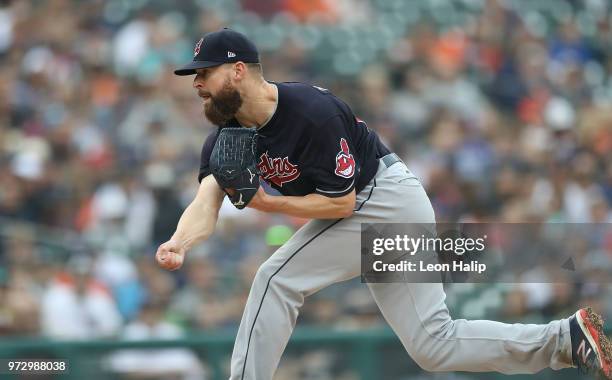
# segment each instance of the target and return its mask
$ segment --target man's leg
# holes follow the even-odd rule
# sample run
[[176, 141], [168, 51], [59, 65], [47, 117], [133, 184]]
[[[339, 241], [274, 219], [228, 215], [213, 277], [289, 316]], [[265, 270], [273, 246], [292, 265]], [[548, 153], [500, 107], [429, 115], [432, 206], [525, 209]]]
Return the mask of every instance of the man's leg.
[[545, 325], [527, 324], [506, 324], [498, 322], [482, 320], [467, 321], [462, 319], [452, 320], [444, 301], [446, 297], [441, 284], [401, 283], [392, 284], [369, 284], [370, 289], [383, 315], [400, 339], [409, 354], [418, 365], [428, 371], [466, 371], [475, 372], [494, 371], [507, 374], [526, 373], [534, 373], [548, 367], [555, 369], [571, 367], [571, 346], [568, 320], [553, 321]]
[[[383, 315], [396, 333], [412, 358], [423, 368], [430, 371], [470, 371], [474, 372], [495, 371], [505, 373], [533, 373], [547, 367], [559, 369], [571, 366], [571, 346], [568, 320], [554, 321], [544, 325], [507, 324], [491, 321], [452, 320], [447, 308], [442, 284], [435, 283], [368, 284]], [[377, 180], [379, 185], [371, 202], [365, 207], [378, 208], [376, 212], [387, 220], [405, 223], [434, 223], [433, 210], [426, 194], [418, 182], [402, 163], [391, 167]], [[380, 198], [396, 207], [383, 209], [384, 202], [376, 202]]]
[[[299, 309], [305, 297], [333, 283], [352, 278], [360, 273], [360, 223], [387, 222], [416, 223], [434, 223], [433, 209], [423, 189], [403, 164], [397, 164], [387, 169], [380, 166], [375, 182], [358, 194], [357, 210], [352, 217], [336, 221], [312, 221], [301, 229], [263, 264], [257, 273], [249, 296], [232, 355], [231, 380], [242, 379], [268, 380], [272, 377], [295, 324]], [[546, 325], [510, 325], [489, 321], [476, 321], [452, 320], [444, 303], [445, 297], [441, 284], [370, 284], [370, 289], [385, 318], [400, 338], [410, 355], [424, 368], [430, 370], [495, 371], [509, 373], [534, 372], [548, 366], [557, 369], [570, 366], [571, 360], [568, 320], [556, 321]]]
[[[347, 218], [338, 220], [315, 220], [308, 223], [295, 234], [286, 244], [281, 247], [259, 268], [252, 285], [235, 343], [231, 363], [231, 380], [271, 380], [295, 325], [299, 309], [302, 305], [305, 297], [333, 283], [353, 278], [359, 274], [359, 231]], [[346, 257], [350, 255], [355, 256], [352, 260]]]
[[[306, 297], [334, 283], [354, 278], [360, 274], [361, 223], [376, 221], [381, 221], [379, 209], [382, 207], [395, 208], [376, 195], [377, 191], [376, 180], [387, 168], [381, 164], [376, 177], [356, 196], [356, 209], [352, 217], [335, 220], [312, 220], [295, 233], [290, 240], [276, 251], [259, 269], [254, 279], [236, 339], [231, 360], [231, 380], [271, 380], [295, 325], [299, 310]], [[378, 204], [370, 207], [370, 203]]]

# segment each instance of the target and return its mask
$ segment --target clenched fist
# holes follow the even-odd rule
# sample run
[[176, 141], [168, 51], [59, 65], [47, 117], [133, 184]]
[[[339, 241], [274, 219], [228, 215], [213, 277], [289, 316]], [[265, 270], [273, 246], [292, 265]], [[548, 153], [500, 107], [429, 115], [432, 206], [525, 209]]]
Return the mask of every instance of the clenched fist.
[[159, 246], [156, 255], [156, 260], [159, 266], [165, 269], [173, 271], [179, 269], [182, 265], [184, 260], [185, 254], [185, 249], [181, 243], [175, 240], [169, 240]]

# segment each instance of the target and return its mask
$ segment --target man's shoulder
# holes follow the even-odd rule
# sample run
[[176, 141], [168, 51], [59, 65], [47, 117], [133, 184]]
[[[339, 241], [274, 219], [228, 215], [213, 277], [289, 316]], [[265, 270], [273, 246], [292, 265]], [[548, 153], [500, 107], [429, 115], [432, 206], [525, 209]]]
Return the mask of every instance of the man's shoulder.
[[283, 107], [295, 112], [312, 123], [318, 125], [332, 117], [341, 113], [338, 100], [328, 89], [315, 85], [299, 82], [282, 82], [277, 84], [282, 97]]
[[281, 90], [286, 97], [290, 99], [300, 99], [304, 101], [310, 101], [318, 99], [324, 99], [332, 95], [328, 89], [312, 84], [301, 82], [279, 82], [275, 84], [281, 89]]

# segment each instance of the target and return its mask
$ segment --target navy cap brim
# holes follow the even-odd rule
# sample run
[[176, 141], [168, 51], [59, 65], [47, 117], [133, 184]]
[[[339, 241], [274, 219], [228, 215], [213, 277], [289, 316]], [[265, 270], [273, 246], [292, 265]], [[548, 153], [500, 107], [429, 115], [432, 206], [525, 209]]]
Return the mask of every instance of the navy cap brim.
[[192, 75], [196, 75], [196, 69], [201, 69], [211, 67], [218, 66], [223, 64], [223, 62], [201, 61], [193, 61], [188, 64], [176, 70], [174, 70], [174, 74], [181, 76]]

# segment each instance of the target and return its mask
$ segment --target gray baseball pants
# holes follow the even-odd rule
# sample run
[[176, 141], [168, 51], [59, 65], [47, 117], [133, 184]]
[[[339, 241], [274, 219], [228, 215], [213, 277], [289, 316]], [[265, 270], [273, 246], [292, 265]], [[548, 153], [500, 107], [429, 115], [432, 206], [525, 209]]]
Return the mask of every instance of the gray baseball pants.
[[[299, 310], [306, 297], [334, 283], [360, 276], [360, 223], [391, 222], [416, 223], [435, 223], [433, 208], [421, 184], [401, 161], [387, 167], [381, 160], [376, 176], [367, 187], [357, 195], [356, 210], [351, 217], [337, 220], [312, 220], [302, 227], [259, 268], [250, 292], [234, 346], [231, 362], [231, 380], [268, 380], [272, 378], [295, 325]], [[428, 371], [466, 371], [477, 372], [494, 371], [507, 374], [534, 373], [546, 368], [559, 369], [571, 366], [571, 348], [568, 319], [559, 320], [544, 324], [506, 324], [492, 321], [452, 319], [445, 304], [445, 294], [442, 284], [430, 283], [381, 283], [367, 285], [386, 320], [400, 339], [408, 353], [419, 366]]]

